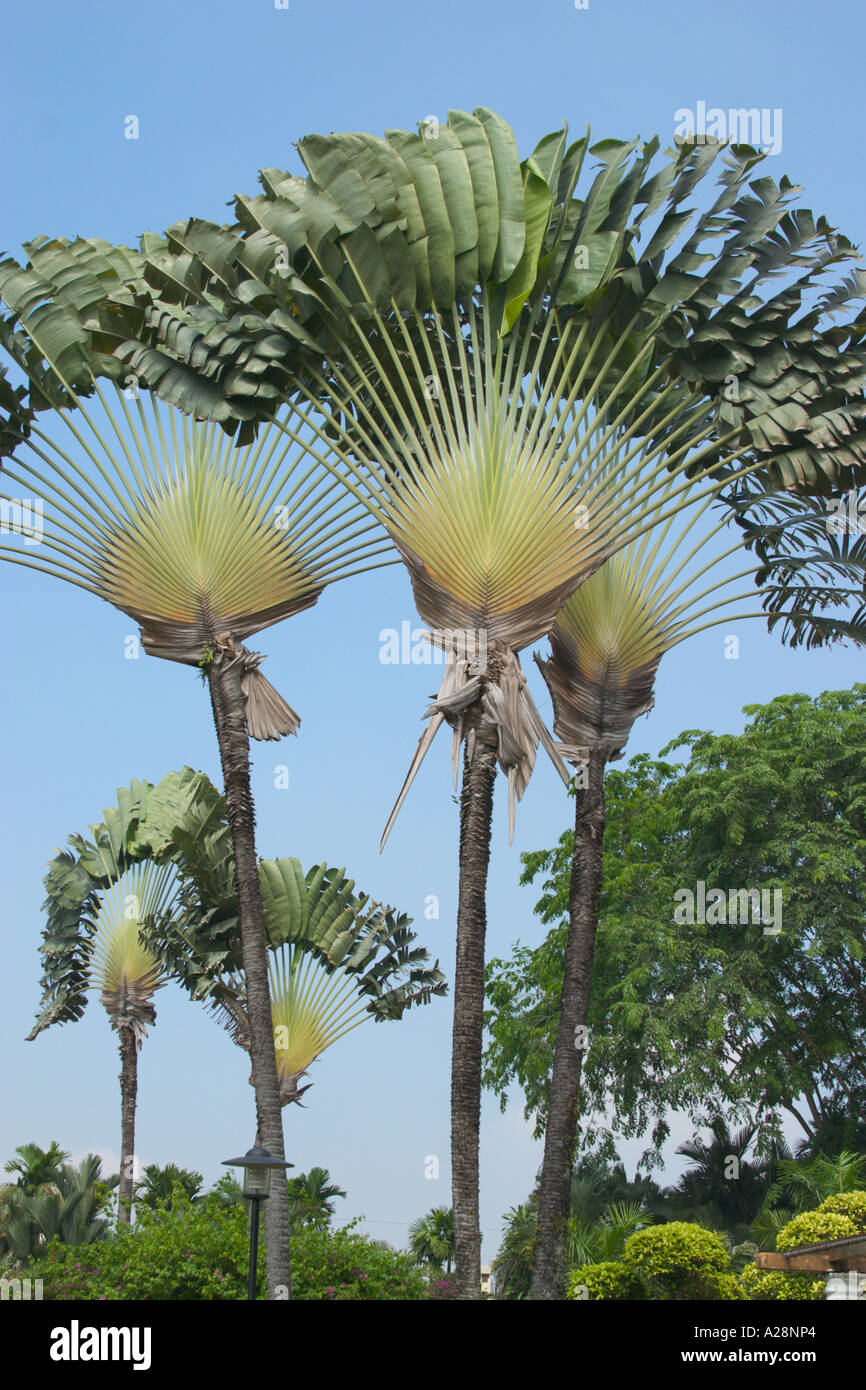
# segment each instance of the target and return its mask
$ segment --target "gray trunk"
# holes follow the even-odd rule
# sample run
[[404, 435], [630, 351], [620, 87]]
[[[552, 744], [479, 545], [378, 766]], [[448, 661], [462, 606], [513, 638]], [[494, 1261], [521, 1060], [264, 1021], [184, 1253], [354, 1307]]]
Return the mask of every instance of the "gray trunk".
[[471, 763], [465, 750], [460, 813], [460, 848], [456, 962], [454, 984], [451, 1107], [451, 1143], [455, 1257], [455, 1274], [459, 1300], [472, 1300], [481, 1298], [479, 1195], [479, 1143], [486, 922], [486, 892], [496, 760], [496, 748], [477, 739]]
[[[239, 662], [232, 665], [230, 659], [219, 651], [209, 669], [210, 691], [222, 765], [228, 821], [233, 845], [250, 1037], [250, 1050], [256, 1105], [257, 1131], [272, 1157], [285, 1159], [282, 1117], [268, 979], [268, 955], [261, 900], [255, 840], [255, 821], [250, 779], [249, 748]], [[275, 1173], [272, 1177], [273, 1194], [265, 1204], [266, 1250], [268, 1290], [271, 1300], [291, 1297], [291, 1278], [288, 1199], [284, 1184]]]
[[540, 1300], [561, 1299], [565, 1292], [565, 1244], [569, 1210], [571, 1177], [577, 1136], [579, 1091], [584, 1048], [576, 1045], [583, 1037], [577, 1030], [586, 1027], [603, 876], [604, 786], [605, 758], [599, 751], [591, 750], [586, 789], [578, 789], [569, 901], [569, 929], [565, 955], [562, 993], [550, 1089], [543, 1164], [540, 1181], [536, 1246], [530, 1298]]
[[121, 1089], [121, 1135], [120, 1178], [118, 1192], [118, 1222], [128, 1225], [131, 1221], [134, 1185], [135, 1137], [135, 1118], [137, 1099], [137, 1049], [134, 1028], [121, 1023], [118, 1028], [121, 1063], [120, 1083]]

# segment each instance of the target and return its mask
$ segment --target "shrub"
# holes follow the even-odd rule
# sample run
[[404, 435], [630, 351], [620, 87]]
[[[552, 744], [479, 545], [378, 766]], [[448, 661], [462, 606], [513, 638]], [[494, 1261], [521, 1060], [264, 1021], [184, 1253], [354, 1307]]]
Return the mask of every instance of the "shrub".
[[639, 1300], [647, 1298], [645, 1288], [634, 1272], [621, 1262], [604, 1262], [596, 1264], [580, 1266], [573, 1270], [569, 1278], [568, 1299], [577, 1300]]
[[[217, 1301], [246, 1299], [249, 1245], [244, 1208], [240, 1204], [224, 1207], [218, 1197], [192, 1203], [174, 1198], [171, 1210], [162, 1205], [153, 1211], [140, 1208], [136, 1225], [95, 1246], [77, 1248], [52, 1244], [38, 1266], [46, 1300], [136, 1300]], [[447, 1297], [447, 1293], [429, 1294], [424, 1274], [413, 1267], [410, 1256], [380, 1248], [370, 1239], [347, 1228], [333, 1232], [305, 1229], [295, 1232], [292, 1243], [293, 1296], [298, 1300], [335, 1301], [424, 1299], [430, 1296]], [[260, 1247], [257, 1291], [260, 1298], [266, 1294], [264, 1251]]]
[[740, 1277], [740, 1283], [747, 1297], [753, 1300], [819, 1300], [824, 1298], [825, 1283], [823, 1278], [808, 1274], [787, 1274], [782, 1271], [762, 1271], [751, 1265], [744, 1270]]
[[411, 1256], [382, 1248], [369, 1238], [355, 1233], [349, 1227], [334, 1231], [301, 1228], [295, 1232], [292, 1242], [292, 1264], [293, 1296], [300, 1300], [329, 1301], [389, 1300], [419, 1300], [428, 1297], [428, 1282], [424, 1273], [413, 1265]]
[[719, 1277], [728, 1273], [729, 1255], [721, 1239], [715, 1232], [692, 1223], [673, 1222], [641, 1230], [629, 1238], [624, 1247], [623, 1262], [645, 1281], [650, 1299], [705, 1300], [721, 1297]]
[[856, 1222], [849, 1216], [827, 1211], [820, 1207], [813, 1211], [802, 1213], [795, 1217], [782, 1228], [777, 1237], [777, 1250], [781, 1252], [829, 1240], [857, 1234], [858, 1230]]
[[823, 1201], [817, 1211], [848, 1217], [856, 1224], [859, 1232], [866, 1232], [866, 1191], [857, 1190], [835, 1194]]
[[[855, 1190], [849, 1192], [834, 1194], [827, 1198], [814, 1210], [797, 1215], [779, 1231], [775, 1247], [781, 1252], [866, 1231], [866, 1192]], [[743, 1271], [740, 1282], [750, 1298], [765, 1300], [817, 1300], [825, 1297], [825, 1277], [808, 1273], [790, 1274], [783, 1271], [761, 1271], [752, 1266]]]

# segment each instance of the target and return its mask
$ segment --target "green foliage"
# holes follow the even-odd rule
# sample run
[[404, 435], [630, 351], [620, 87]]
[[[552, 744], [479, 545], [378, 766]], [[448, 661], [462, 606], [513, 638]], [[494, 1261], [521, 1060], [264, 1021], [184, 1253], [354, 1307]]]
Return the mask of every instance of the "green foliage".
[[155, 1164], [147, 1166], [143, 1171], [143, 1175], [136, 1186], [136, 1200], [154, 1210], [160, 1204], [170, 1208], [177, 1195], [177, 1188], [185, 1198], [192, 1201], [200, 1194], [203, 1183], [203, 1176], [199, 1173], [170, 1163], [162, 1167]]
[[748, 1297], [753, 1300], [820, 1300], [824, 1298], [825, 1286], [824, 1278], [808, 1274], [787, 1274], [781, 1271], [764, 1271], [757, 1269], [755, 1265], [750, 1265], [740, 1274], [740, 1283]]
[[792, 1219], [779, 1233], [777, 1239], [777, 1250], [782, 1252], [825, 1241], [858, 1234], [857, 1223], [848, 1216], [824, 1211], [819, 1208], [812, 1212], [802, 1213]]
[[644, 1283], [651, 1299], [712, 1299], [719, 1296], [718, 1276], [728, 1272], [729, 1255], [717, 1233], [691, 1223], [672, 1222], [644, 1230], [629, 1238], [624, 1248], [623, 1261]]
[[[244, 1206], [238, 1203], [226, 1207], [214, 1193], [195, 1203], [185, 1202], [179, 1190], [171, 1207], [140, 1208], [137, 1223], [96, 1246], [79, 1249], [52, 1244], [34, 1272], [44, 1279], [44, 1299], [218, 1301], [246, 1298], [249, 1243]], [[292, 1243], [293, 1296], [299, 1300], [336, 1301], [419, 1299], [427, 1297], [427, 1279], [412, 1267], [411, 1257], [385, 1249], [349, 1228], [331, 1232], [305, 1227], [295, 1232]], [[265, 1297], [265, 1259], [260, 1247], [258, 1274], [258, 1296]]]
[[646, 1298], [645, 1286], [635, 1272], [622, 1262], [607, 1261], [579, 1266], [573, 1270], [569, 1278], [567, 1298], [581, 1300], [640, 1300]]
[[4, 1172], [16, 1175], [16, 1185], [27, 1195], [35, 1195], [39, 1190], [55, 1181], [61, 1167], [69, 1157], [69, 1153], [60, 1149], [55, 1140], [51, 1142], [48, 1149], [44, 1150], [37, 1144], [29, 1143], [19, 1146], [14, 1152], [19, 1156], [10, 1160], [4, 1165]]
[[409, 1229], [409, 1243], [414, 1259], [420, 1264], [426, 1264], [439, 1271], [451, 1272], [455, 1257], [454, 1232], [454, 1216], [452, 1207], [441, 1206], [433, 1209], [413, 1223]]
[[[849, 1190], [830, 1194], [816, 1209], [795, 1215], [777, 1233], [776, 1250], [783, 1251], [866, 1232], [866, 1190]], [[742, 1272], [741, 1283], [750, 1298], [771, 1300], [823, 1299], [825, 1290], [825, 1278], [803, 1273], [789, 1274], [783, 1271], [762, 1271], [751, 1265]], [[836, 1167], [837, 1177], [848, 1169], [846, 1164], [834, 1165], [827, 1163], [828, 1171]]]
[[[727, 1124], [758, 1123], [754, 1155], [767, 1158], [780, 1133], [775, 1113], [784, 1108], [802, 1125], [808, 1142], [859, 1143], [860, 1128], [842, 1119], [866, 1113], [866, 1067], [859, 1041], [866, 1030], [866, 955], [862, 909], [866, 835], [866, 684], [812, 698], [796, 694], [747, 708], [748, 721], [742, 735], [685, 732], [672, 745], [689, 755], [683, 765], [636, 755], [623, 770], [608, 770], [605, 783], [608, 812], [604, 840], [604, 885], [589, 1008], [589, 1043], [582, 1076], [583, 1130], [599, 1141], [650, 1134], [653, 1157], [667, 1138], [669, 1112], [675, 1108], [704, 1124], [706, 1114], [725, 1116]], [[505, 1106], [513, 1082], [520, 1084], [539, 1136], [544, 1127], [565, 949], [573, 833], [566, 830], [555, 847], [523, 855], [523, 882], [543, 884], [535, 912], [549, 933], [537, 948], [517, 943], [510, 958], [488, 963], [484, 1081]], [[699, 882], [726, 892], [751, 888], [782, 893], [782, 930], [766, 937], [756, 922], [675, 922], [676, 893]], [[729, 1204], [738, 1198], [732, 1182], [716, 1194]], [[749, 1205], [724, 1219], [749, 1220]]]
[[412, 1256], [384, 1249], [370, 1238], [355, 1233], [348, 1227], [332, 1232], [306, 1228], [297, 1234], [292, 1244], [293, 1293], [296, 1298], [318, 1301], [417, 1300], [427, 1297], [428, 1282], [424, 1274], [413, 1266]]
[[47, 1154], [30, 1144], [16, 1151], [22, 1155], [23, 1167], [12, 1160], [7, 1169], [21, 1173], [18, 1184], [5, 1187], [0, 1194], [0, 1252], [7, 1264], [20, 1265], [30, 1260], [42, 1260], [53, 1241], [68, 1246], [88, 1246], [104, 1240], [108, 1231], [108, 1221], [102, 1214], [106, 1209], [116, 1180], [101, 1179], [101, 1161], [97, 1155], [87, 1155], [78, 1166], [58, 1161], [63, 1156], [53, 1143]]
[[535, 1250], [537, 1223], [537, 1197], [534, 1192], [526, 1202], [510, 1209], [505, 1218], [507, 1224], [500, 1248], [492, 1267], [498, 1299], [515, 1300], [527, 1297], [530, 1289]]
[[822, 1203], [819, 1209], [822, 1213], [841, 1215], [851, 1219], [857, 1227], [858, 1232], [866, 1232], [866, 1191], [855, 1190], [842, 1192], [831, 1196]]
[[585, 1264], [577, 1267], [570, 1276], [568, 1298], [598, 1300], [695, 1300], [700, 1301], [744, 1299], [746, 1295], [729, 1267], [730, 1257], [720, 1237], [714, 1232], [690, 1223], [672, 1222], [642, 1230], [629, 1237], [619, 1260]]
[[649, 1224], [652, 1218], [639, 1202], [615, 1202], [606, 1207], [599, 1217], [593, 1219], [585, 1215], [571, 1215], [568, 1224], [566, 1243], [566, 1257], [569, 1264], [588, 1265], [594, 1263], [605, 1263], [616, 1259], [621, 1256], [628, 1238]]
[[334, 1212], [333, 1199], [346, 1197], [346, 1192], [335, 1183], [331, 1182], [328, 1170], [315, 1166], [307, 1173], [299, 1174], [288, 1179], [290, 1223], [293, 1230], [305, 1226], [326, 1229], [330, 1226]]

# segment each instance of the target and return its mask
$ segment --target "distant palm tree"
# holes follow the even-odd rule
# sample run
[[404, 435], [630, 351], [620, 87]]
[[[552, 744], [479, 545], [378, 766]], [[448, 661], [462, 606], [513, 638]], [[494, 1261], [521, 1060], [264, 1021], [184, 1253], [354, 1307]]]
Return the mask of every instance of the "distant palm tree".
[[10, 1160], [3, 1166], [6, 1173], [17, 1174], [17, 1186], [29, 1196], [48, 1186], [55, 1180], [60, 1167], [69, 1157], [68, 1152], [64, 1151], [52, 1140], [47, 1151], [32, 1142], [17, 1147], [15, 1152], [19, 1157]]
[[313, 1167], [306, 1173], [298, 1174], [288, 1180], [290, 1219], [292, 1229], [303, 1226], [309, 1226], [322, 1230], [329, 1226], [334, 1213], [333, 1201], [337, 1198], [346, 1198], [346, 1192], [331, 1180], [328, 1170], [320, 1167]]
[[145, 1167], [141, 1178], [136, 1185], [136, 1196], [140, 1203], [152, 1209], [160, 1205], [171, 1209], [175, 1189], [180, 1188], [192, 1203], [200, 1195], [204, 1177], [200, 1173], [170, 1163], [162, 1167], [155, 1164]]
[[33, 1193], [28, 1193], [23, 1186], [4, 1189], [0, 1227], [8, 1260], [20, 1266], [41, 1255], [49, 1242], [56, 1239], [69, 1246], [84, 1246], [104, 1239], [108, 1231], [108, 1220], [101, 1214], [104, 1200], [104, 1183], [100, 1181], [101, 1161], [97, 1155], [89, 1154], [76, 1166], [64, 1163], [58, 1167], [53, 1178]]
[[502, 1299], [523, 1299], [529, 1296], [534, 1258], [537, 1223], [537, 1194], [531, 1194], [526, 1203], [510, 1208], [506, 1216], [506, 1229], [497, 1255], [492, 1267], [496, 1288], [496, 1297]]
[[709, 1143], [696, 1136], [680, 1145], [675, 1152], [691, 1160], [693, 1166], [684, 1172], [670, 1194], [685, 1200], [691, 1208], [712, 1207], [719, 1213], [722, 1227], [730, 1232], [753, 1221], [764, 1202], [770, 1187], [771, 1165], [769, 1160], [750, 1160], [746, 1157], [755, 1141], [759, 1127], [757, 1123], [750, 1123], [735, 1131], [730, 1129], [722, 1116], [715, 1116], [709, 1124], [711, 1136]]
[[409, 1228], [409, 1241], [411, 1250], [417, 1262], [429, 1265], [450, 1275], [454, 1258], [454, 1215], [452, 1207], [441, 1206], [432, 1209], [424, 1216], [417, 1219]]
[[779, 1163], [775, 1181], [771, 1195], [786, 1188], [801, 1193], [804, 1207], [808, 1208], [819, 1204], [829, 1196], [858, 1189], [866, 1182], [866, 1155], [844, 1151], [832, 1159], [819, 1156], [805, 1163], [795, 1159], [786, 1159]]
[[566, 1244], [566, 1256], [568, 1269], [580, 1265], [612, 1261], [620, 1258], [626, 1239], [653, 1222], [653, 1216], [638, 1202], [615, 1202], [608, 1205], [600, 1216], [593, 1219], [583, 1216], [570, 1216], [568, 1226]]
[[103, 810], [104, 821], [90, 827], [90, 839], [71, 834], [68, 841], [69, 849], [53, 858], [45, 878], [47, 920], [40, 949], [45, 965], [41, 1013], [27, 1039], [32, 1040], [46, 1027], [81, 1017], [89, 990], [97, 990], [118, 1038], [121, 1061], [121, 1151], [117, 1219], [130, 1222], [135, 1178], [135, 1124], [138, 1086], [138, 1053], [147, 1030], [157, 1019], [152, 996], [167, 982], [164, 970], [141, 936], [142, 922], [163, 911], [173, 896], [175, 875], [172, 864], [136, 861], [130, 851], [130, 838], [148, 791], [147, 783], [136, 782], [118, 790], [116, 806]]

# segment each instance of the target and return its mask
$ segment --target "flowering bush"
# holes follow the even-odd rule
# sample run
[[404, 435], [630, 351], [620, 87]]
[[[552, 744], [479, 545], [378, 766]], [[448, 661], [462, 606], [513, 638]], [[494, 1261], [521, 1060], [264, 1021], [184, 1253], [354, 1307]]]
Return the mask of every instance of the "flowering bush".
[[[185, 1201], [151, 1211], [139, 1208], [137, 1224], [96, 1245], [78, 1248], [52, 1243], [36, 1269], [24, 1272], [43, 1278], [44, 1300], [128, 1300], [219, 1301], [245, 1299], [247, 1291], [249, 1244], [244, 1207], [240, 1203], [226, 1208], [216, 1198], [194, 1203]], [[329, 1301], [388, 1300], [418, 1300], [449, 1295], [428, 1290], [426, 1277], [414, 1267], [409, 1256], [384, 1248], [348, 1227], [334, 1232], [298, 1229], [292, 1239], [293, 1297], [299, 1300]], [[260, 1246], [257, 1296], [266, 1297], [264, 1250]]]

